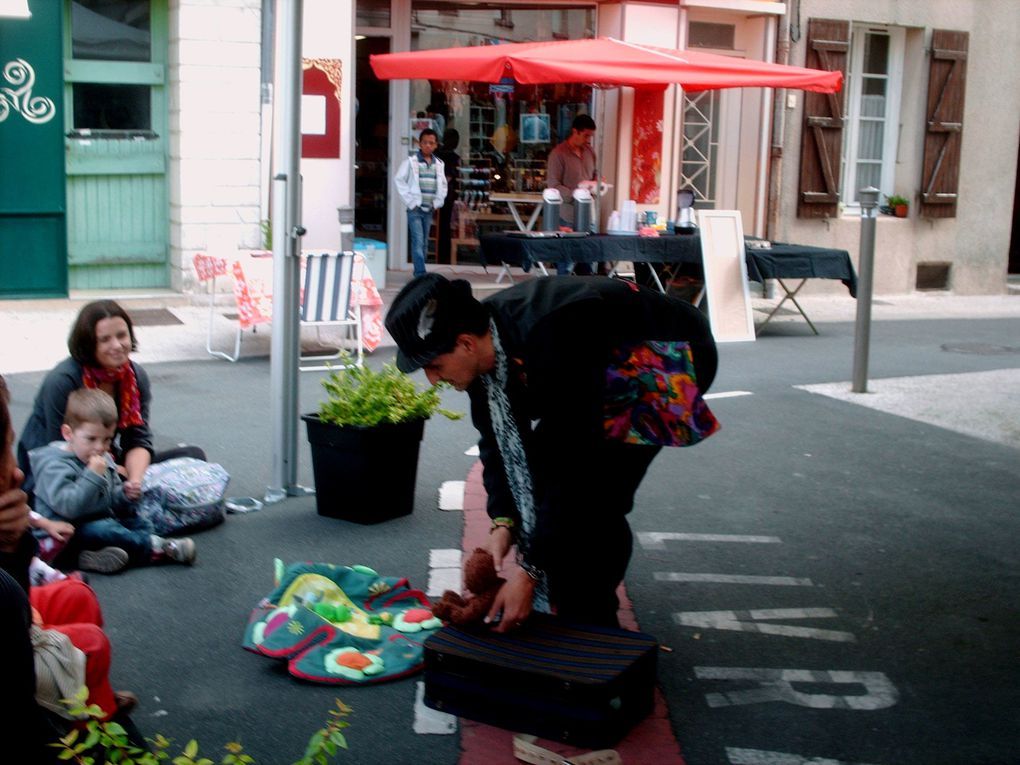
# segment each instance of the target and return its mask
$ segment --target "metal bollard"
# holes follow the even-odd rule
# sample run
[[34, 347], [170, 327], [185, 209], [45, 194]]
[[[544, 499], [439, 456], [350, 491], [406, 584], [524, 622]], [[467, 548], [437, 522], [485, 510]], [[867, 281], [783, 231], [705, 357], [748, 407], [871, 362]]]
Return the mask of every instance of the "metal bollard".
[[859, 190], [859, 198], [861, 209], [861, 225], [857, 306], [855, 328], [852, 392], [859, 393], [867, 393], [867, 382], [874, 259], [877, 208], [880, 191], [872, 186]]

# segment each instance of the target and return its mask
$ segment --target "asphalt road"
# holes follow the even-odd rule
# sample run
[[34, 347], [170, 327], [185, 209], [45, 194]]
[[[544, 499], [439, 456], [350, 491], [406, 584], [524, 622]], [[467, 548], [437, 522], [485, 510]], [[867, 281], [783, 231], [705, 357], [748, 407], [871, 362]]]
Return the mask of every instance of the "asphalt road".
[[[688, 765], [786, 765], [852, 763], [879, 765], [1003, 765], [1020, 761], [1020, 570], [1019, 449], [794, 387], [850, 379], [853, 324], [828, 323], [815, 338], [800, 325], [779, 324], [754, 343], [723, 346], [715, 392], [747, 392], [710, 402], [724, 430], [696, 448], [663, 451], [647, 477], [630, 520], [638, 537], [627, 584], [641, 626], [672, 650], [661, 654], [659, 678]], [[260, 764], [293, 763], [337, 696], [353, 707], [347, 760], [359, 763], [457, 763], [459, 737], [413, 733], [415, 680], [357, 689], [298, 684], [278, 664], [240, 649], [247, 613], [272, 587], [272, 558], [365, 564], [424, 586], [431, 549], [459, 547], [462, 518], [435, 508], [440, 484], [465, 478], [475, 458], [463, 454], [475, 439], [470, 423], [439, 419], [425, 428], [414, 514], [371, 527], [317, 516], [313, 498], [296, 499], [239, 517], [196, 537], [200, 556], [195, 568], [157, 567], [94, 579], [114, 647], [113, 684], [137, 691], [143, 701], [134, 719], [145, 734], [163, 733], [182, 744], [194, 737], [212, 760], [223, 743], [239, 739]], [[233, 475], [229, 494], [261, 496], [270, 471], [269, 364], [264, 358], [229, 364], [212, 360], [149, 364], [155, 397], [152, 420], [161, 445], [196, 442]], [[872, 328], [871, 379], [1020, 369], [1020, 319], [885, 321]], [[14, 425], [24, 424], [41, 372], [12, 375]], [[304, 411], [319, 399], [318, 374], [300, 377]], [[962, 353], [942, 348], [962, 344], [1006, 348], [1002, 352]], [[307, 445], [301, 443], [301, 481], [312, 483]], [[467, 398], [451, 392], [446, 405], [466, 412]], [[1000, 416], [1020, 422], [1020, 400]], [[373, 365], [393, 355], [377, 351]]]

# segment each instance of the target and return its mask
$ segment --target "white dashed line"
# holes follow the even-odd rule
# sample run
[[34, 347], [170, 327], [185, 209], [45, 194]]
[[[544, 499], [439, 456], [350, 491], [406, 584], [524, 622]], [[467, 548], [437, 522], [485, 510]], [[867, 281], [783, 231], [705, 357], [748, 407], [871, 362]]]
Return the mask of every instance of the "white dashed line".
[[654, 577], [656, 581], [703, 583], [739, 584], [756, 585], [783, 586], [813, 586], [812, 580], [805, 578], [799, 578], [783, 576], [765, 576], [675, 572], [655, 572]]
[[439, 492], [439, 509], [447, 511], [456, 511], [463, 510], [464, 505], [465, 481], [444, 481], [440, 487]]

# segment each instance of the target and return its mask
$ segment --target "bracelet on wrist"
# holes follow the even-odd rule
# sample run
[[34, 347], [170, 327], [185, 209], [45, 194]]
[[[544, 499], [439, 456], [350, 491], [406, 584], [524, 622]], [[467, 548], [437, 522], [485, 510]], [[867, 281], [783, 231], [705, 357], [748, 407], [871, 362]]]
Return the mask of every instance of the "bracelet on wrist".
[[514, 534], [515, 522], [512, 518], [506, 517], [497, 517], [492, 519], [490, 530], [490, 534], [499, 528], [506, 528], [512, 535]]

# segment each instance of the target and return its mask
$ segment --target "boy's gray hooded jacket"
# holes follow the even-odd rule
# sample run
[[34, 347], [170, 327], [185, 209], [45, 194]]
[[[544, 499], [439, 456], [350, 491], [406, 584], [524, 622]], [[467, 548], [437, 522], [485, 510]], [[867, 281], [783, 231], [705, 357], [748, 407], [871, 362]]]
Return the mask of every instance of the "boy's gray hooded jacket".
[[47, 518], [68, 521], [76, 525], [103, 518], [116, 517], [117, 511], [130, 507], [131, 503], [124, 494], [122, 481], [117, 474], [111, 457], [107, 454], [107, 468], [103, 476], [99, 476], [78, 459], [64, 441], [55, 441], [47, 445], [30, 451], [29, 455], [35, 480], [35, 510]]

